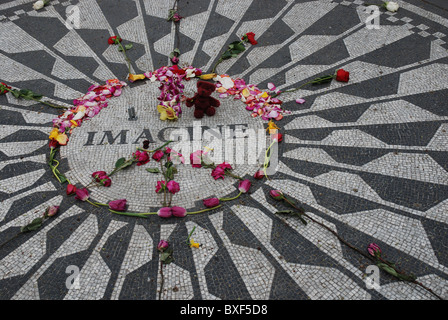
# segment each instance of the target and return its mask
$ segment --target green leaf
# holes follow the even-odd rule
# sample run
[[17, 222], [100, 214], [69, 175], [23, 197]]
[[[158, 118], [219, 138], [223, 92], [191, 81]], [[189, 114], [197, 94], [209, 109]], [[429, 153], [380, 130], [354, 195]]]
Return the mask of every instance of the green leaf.
[[133, 46], [133, 44], [127, 44], [124, 46], [126, 50], [130, 50]]
[[22, 233], [26, 233], [27, 232], [36, 230], [41, 227], [41, 226], [43, 222], [43, 218], [35, 218], [31, 223], [27, 225], [22, 227], [21, 230]]
[[226, 53], [225, 51], [221, 57], [222, 60], [226, 60], [232, 58], [232, 55], [230, 51], [226, 51]]
[[173, 250], [172, 248], [167, 248], [163, 253], [162, 251], [160, 259], [164, 264], [168, 264], [175, 260], [174, 259], [172, 256]]
[[121, 167], [124, 163], [126, 160], [124, 157], [119, 159], [118, 159], [115, 164], [115, 168], [117, 169]]
[[395, 277], [399, 277], [398, 274], [395, 269], [392, 268], [386, 264], [382, 263], [378, 263], [377, 266], [387, 272]]
[[14, 95], [14, 97], [18, 99], [19, 97], [20, 99], [20, 92], [17, 90], [15, 89], [10, 92]]
[[174, 167], [169, 167], [166, 172], [166, 177], [170, 180], [174, 179], [174, 175], [173, 170]]
[[160, 173], [160, 170], [157, 168], [148, 168], [145, 170], [151, 173]]
[[240, 42], [239, 42], [234, 46], [234, 50], [236, 50], [240, 52], [242, 52], [246, 50], [246, 49], [242, 43]]

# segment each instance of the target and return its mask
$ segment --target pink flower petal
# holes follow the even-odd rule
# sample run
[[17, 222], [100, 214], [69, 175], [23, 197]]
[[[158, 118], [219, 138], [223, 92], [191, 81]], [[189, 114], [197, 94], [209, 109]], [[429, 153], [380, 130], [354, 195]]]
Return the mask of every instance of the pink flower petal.
[[269, 90], [272, 91], [276, 90], [276, 86], [272, 83], [268, 83], [268, 85], [267, 85]]
[[301, 104], [305, 103], [306, 101], [306, 100], [302, 98], [298, 98], [297, 100], [296, 98], [296, 103]]

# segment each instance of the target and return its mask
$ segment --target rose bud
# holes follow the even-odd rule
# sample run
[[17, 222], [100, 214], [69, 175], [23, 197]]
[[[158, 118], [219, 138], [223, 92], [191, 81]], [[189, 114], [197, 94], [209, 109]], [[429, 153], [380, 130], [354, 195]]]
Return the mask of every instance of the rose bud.
[[171, 62], [176, 65], [177, 63], [178, 65], [179, 59], [179, 58], [175, 56], [174, 55], [171, 59]]
[[168, 218], [172, 216], [172, 211], [170, 207], [163, 207], [159, 209], [157, 213], [159, 217], [164, 218]]
[[247, 193], [249, 191], [251, 184], [251, 183], [247, 178], [246, 180], [240, 181], [239, 184], [238, 188], [240, 192], [245, 193]]
[[272, 190], [269, 192], [270, 196], [276, 200], [282, 200], [284, 197], [282, 192], [278, 190]]
[[375, 256], [379, 256], [381, 255], [381, 251], [380, 247], [376, 244], [374, 243], [370, 243], [367, 249], [370, 255]]
[[58, 142], [55, 140], [51, 140], [49, 144], [50, 149], [53, 149], [57, 147], [58, 146]]
[[58, 210], [59, 210], [59, 206], [51, 206], [49, 207], [48, 207], [44, 216], [47, 217], [51, 217], [57, 214]]
[[164, 152], [161, 150], [156, 151], [153, 155], [152, 158], [153, 159], [158, 162], [160, 162], [160, 161], [163, 157], [164, 156]]
[[149, 147], [150, 141], [148, 140], [144, 140], [143, 143], [143, 147], [144, 149], [148, 149]]
[[187, 212], [185, 208], [181, 207], [173, 206], [171, 209], [173, 216], [178, 217], [185, 217], [187, 214]]
[[164, 240], [160, 240], [158, 245], [157, 248], [158, 251], [162, 252], [168, 248], [169, 246], [169, 245], [168, 241]]
[[73, 184], [68, 184], [66, 190], [66, 194], [69, 195], [70, 195], [76, 192], [77, 188], [76, 190], [76, 186], [72, 185]]
[[87, 201], [89, 198], [89, 193], [86, 187], [82, 189], [78, 189], [74, 192], [76, 193], [75, 199], [83, 201]]
[[258, 180], [262, 179], [265, 175], [263, 170], [258, 170], [254, 175], [253, 177]]
[[336, 80], [342, 82], [348, 82], [349, 80], [349, 72], [348, 72], [343, 69], [339, 69], [337, 72], [336, 76]]
[[204, 206], [206, 206], [208, 208], [212, 208], [218, 206], [220, 202], [218, 198], [207, 198], [209, 199], [204, 199], [203, 202]]
[[273, 141], [280, 142], [283, 140], [283, 135], [281, 133], [278, 133], [274, 134], [271, 136]]
[[110, 201], [108, 204], [110, 209], [112, 210], [119, 211], [125, 211], [127, 200], [125, 199], [120, 199], [118, 200]]

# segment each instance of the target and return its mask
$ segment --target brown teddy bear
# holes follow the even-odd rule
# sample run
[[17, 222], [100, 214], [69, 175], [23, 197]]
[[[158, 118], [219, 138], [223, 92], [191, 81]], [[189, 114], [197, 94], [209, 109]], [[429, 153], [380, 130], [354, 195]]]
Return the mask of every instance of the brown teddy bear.
[[215, 108], [220, 106], [220, 101], [210, 96], [215, 91], [216, 87], [215, 84], [209, 82], [203, 81], [198, 81], [197, 84], [198, 92], [191, 98], [187, 98], [186, 103], [187, 107], [195, 106], [194, 117], [199, 119], [203, 117], [205, 114], [209, 116], [213, 116], [217, 110]]

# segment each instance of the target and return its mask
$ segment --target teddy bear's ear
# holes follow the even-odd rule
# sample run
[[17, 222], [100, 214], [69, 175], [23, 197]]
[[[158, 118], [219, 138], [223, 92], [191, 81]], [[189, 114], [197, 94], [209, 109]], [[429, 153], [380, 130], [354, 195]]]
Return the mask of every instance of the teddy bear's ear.
[[197, 84], [198, 89], [200, 88], [207, 91], [211, 93], [215, 91], [216, 89], [216, 88], [215, 84], [209, 82], [203, 81], [198, 81]]

